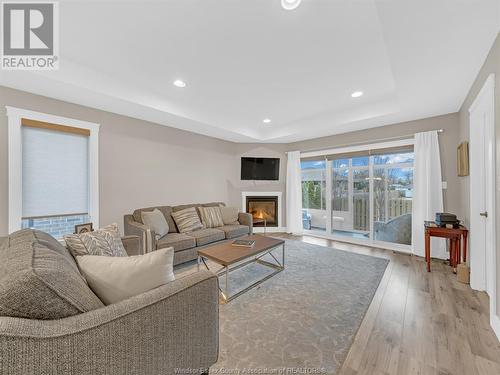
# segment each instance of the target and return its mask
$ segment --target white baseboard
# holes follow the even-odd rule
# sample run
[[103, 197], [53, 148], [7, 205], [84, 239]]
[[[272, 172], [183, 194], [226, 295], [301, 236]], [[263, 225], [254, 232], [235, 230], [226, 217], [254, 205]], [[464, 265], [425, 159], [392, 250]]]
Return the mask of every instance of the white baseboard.
[[[266, 233], [287, 232], [287, 228], [285, 227], [267, 227], [266, 229]], [[264, 233], [264, 228], [262, 227], [253, 227], [253, 232], [256, 233]]]
[[491, 314], [490, 317], [490, 324], [498, 339], [500, 342], [500, 318], [499, 316], [495, 314], [496, 315]]

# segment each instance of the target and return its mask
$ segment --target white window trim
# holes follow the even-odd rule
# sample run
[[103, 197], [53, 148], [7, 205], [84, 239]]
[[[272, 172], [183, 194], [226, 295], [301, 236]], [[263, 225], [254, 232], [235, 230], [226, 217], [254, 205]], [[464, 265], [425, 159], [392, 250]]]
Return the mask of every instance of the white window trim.
[[90, 131], [89, 142], [89, 218], [95, 228], [99, 228], [99, 173], [98, 169], [99, 135], [100, 124], [69, 118], [42, 113], [9, 106], [5, 106], [8, 119], [8, 155], [9, 197], [9, 234], [20, 229], [21, 229], [22, 213], [22, 144], [21, 119], [26, 118], [51, 123], [86, 129]]

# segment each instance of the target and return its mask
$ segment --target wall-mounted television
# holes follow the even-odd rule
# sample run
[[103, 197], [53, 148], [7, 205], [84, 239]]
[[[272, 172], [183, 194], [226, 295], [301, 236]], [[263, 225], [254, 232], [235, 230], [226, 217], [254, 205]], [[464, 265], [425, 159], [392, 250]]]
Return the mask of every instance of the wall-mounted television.
[[280, 159], [278, 158], [247, 157], [241, 157], [241, 180], [279, 180], [279, 171]]

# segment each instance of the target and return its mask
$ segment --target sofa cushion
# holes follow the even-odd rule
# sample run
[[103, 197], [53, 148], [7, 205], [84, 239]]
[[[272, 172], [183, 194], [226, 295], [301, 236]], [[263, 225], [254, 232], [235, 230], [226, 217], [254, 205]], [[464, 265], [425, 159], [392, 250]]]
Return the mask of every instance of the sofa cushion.
[[202, 229], [191, 232], [185, 234], [196, 239], [196, 246], [200, 246], [225, 239], [225, 234], [222, 230], [211, 228]]
[[143, 293], [174, 280], [173, 265], [174, 250], [171, 248], [165, 248], [142, 255], [127, 257], [109, 257], [88, 255], [76, 257], [79, 266], [92, 289], [106, 305], [112, 304]]
[[166, 219], [169, 227], [169, 233], [174, 233], [178, 232], [177, 228], [173, 219], [171, 215], [172, 213], [172, 207], [170, 206], [160, 206], [156, 207], [152, 207], [136, 209], [133, 213], [134, 220], [139, 223], [144, 224], [142, 220], [142, 211], [149, 212], [157, 209], [161, 212], [162, 212]]
[[209, 207], [205, 207], [201, 206], [203, 207], [198, 207], [199, 214], [201, 218], [203, 224], [205, 228], [216, 228], [224, 225], [223, 218], [221, 212], [221, 208], [217, 206]]
[[85, 280], [79, 271], [75, 261], [67, 249], [51, 236], [45, 233], [29, 229], [25, 229], [9, 235], [0, 250], [0, 316], [7, 316], [31, 319], [58, 319], [101, 308], [103, 304], [87, 285]]
[[178, 231], [181, 233], [186, 233], [194, 231], [203, 228], [203, 224], [202, 224], [196, 208], [195, 207], [191, 207], [185, 209], [173, 212], [172, 215], [177, 226]]
[[244, 225], [240, 225], [239, 224], [235, 225], [227, 225], [217, 228], [218, 229], [224, 231], [226, 240], [227, 239], [229, 239], [249, 234], [250, 230], [248, 226]]
[[126, 257], [127, 255], [121, 239], [117, 224], [111, 224], [95, 231], [78, 234], [69, 234], [63, 236], [67, 246], [71, 253], [75, 256], [89, 255]]
[[181, 233], [169, 233], [158, 240], [156, 244], [156, 248], [159, 249], [169, 247], [173, 247], [175, 252], [196, 247], [196, 242], [195, 238], [186, 235]]
[[169, 226], [167, 221], [163, 213], [157, 209], [152, 210], [154, 211], [142, 211], [141, 214], [142, 221], [150, 230], [154, 231], [155, 235], [161, 237], [165, 235], [169, 232]]
[[223, 222], [226, 225], [234, 225], [239, 224], [238, 220], [239, 214], [239, 209], [236, 207], [221, 207], [220, 209], [222, 214]]

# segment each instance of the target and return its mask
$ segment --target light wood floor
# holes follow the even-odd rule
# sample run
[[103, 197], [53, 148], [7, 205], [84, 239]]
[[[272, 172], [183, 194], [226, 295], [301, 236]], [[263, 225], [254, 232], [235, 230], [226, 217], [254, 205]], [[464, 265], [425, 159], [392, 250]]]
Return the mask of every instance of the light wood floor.
[[348, 251], [386, 258], [390, 261], [383, 278], [357, 334], [339, 375], [411, 375], [415, 374], [500, 375], [500, 344], [489, 325], [489, 300], [485, 293], [472, 291], [468, 285], [459, 283], [449, 267], [442, 261], [432, 261], [432, 273], [426, 273], [425, 264], [422, 258], [379, 249], [349, 244], [307, 236], [298, 237], [279, 233], [278, 236]]

